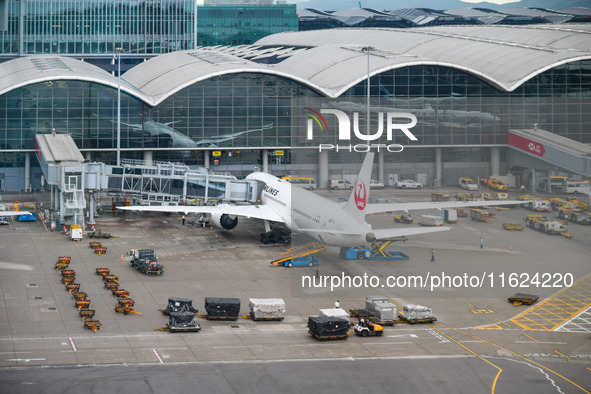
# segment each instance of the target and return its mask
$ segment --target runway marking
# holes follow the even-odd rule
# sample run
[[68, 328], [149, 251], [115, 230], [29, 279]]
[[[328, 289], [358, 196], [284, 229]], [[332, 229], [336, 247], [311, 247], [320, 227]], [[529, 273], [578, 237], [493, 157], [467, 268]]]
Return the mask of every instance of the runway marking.
[[532, 337], [526, 334], [524, 334], [525, 336], [531, 339], [536, 342], [540, 342], [539, 341]]
[[496, 329], [501, 330], [504, 328], [497, 324], [492, 324], [494, 325], [488, 325], [484, 326], [472, 327], [475, 329]]
[[478, 354], [462, 344], [436, 327], [432, 324], [427, 324], [430, 326], [434, 329], [440, 332], [440, 333], [448, 338], [469, 352], [473, 354], [480, 359], [491, 365], [497, 369], [498, 371], [497, 375], [496, 375], [491, 388], [491, 394], [494, 394], [496, 385], [497, 382], [499, 377], [503, 370], [499, 367], [491, 362], [487, 360]]
[[399, 337], [403, 337], [418, 338], [418, 336], [414, 334], [402, 334], [398, 335], [389, 335], [385, 337], [392, 338]]
[[77, 348], [74, 341], [72, 337], [69, 337], [68, 339], [71, 346], [74, 352], [77, 352]]
[[532, 344], [538, 343], [541, 344], [557, 344], [564, 345], [568, 343], [564, 342], [546, 342], [538, 341], [536, 340], [535, 342], [531, 341], [514, 341], [514, 343]]
[[570, 359], [571, 358], [567, 356], [556, 350], [554, 350], [554, 352], [566, 358], [566, 359]]
[[511, 319], [510, 321], [522, 328], [532, 330], [542, 330], [553, 331], [563, 326], [572, 319], [591, 306], [591, 273], [576, 282], [570, 287], [568, 287], [558, 292], [549, 298]]
[[33, 358], [29, 359], [6, 359], [6, 361], [21, 362], [39, 361], [44, 361], [47, 359], [43, 358]]
[[156, 349], [152, 349], [153, 352], [157, 359], [160, 364], [163, 364], [164, 362], [161, 357], [157, 350]]
[[502, 346], [496, 344], [484, 339], [471, 334], [464, 331], [447, 326], [443, 324], [439, 323], [439, 325], [454, 331], [471, 337], [482, 341], [483, 342], [508, 352], [524, 360], [548, 371], [565, 380], [581, 390], [587, 394], [591, 394], [590, 392], [582, 387], [571, 380], [549, 368], [538, 363], [525, 357]]
[[366, 345], [382, 345], [397, 344], [414, 344], [414, 342], [409, 341], [407, 342], [383, 342], [369, 343], [364, 344]]

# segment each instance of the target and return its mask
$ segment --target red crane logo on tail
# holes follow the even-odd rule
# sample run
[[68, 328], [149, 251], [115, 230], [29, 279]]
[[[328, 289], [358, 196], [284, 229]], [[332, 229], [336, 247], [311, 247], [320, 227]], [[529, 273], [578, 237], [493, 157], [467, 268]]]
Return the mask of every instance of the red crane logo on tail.
[[355, 204], [358, 209], [360, 210], [364, 210], [366, 206], [367, 198], [366, 187], [363, 181], [359, 180], [358, 180], [355, 186], [354, 197]]

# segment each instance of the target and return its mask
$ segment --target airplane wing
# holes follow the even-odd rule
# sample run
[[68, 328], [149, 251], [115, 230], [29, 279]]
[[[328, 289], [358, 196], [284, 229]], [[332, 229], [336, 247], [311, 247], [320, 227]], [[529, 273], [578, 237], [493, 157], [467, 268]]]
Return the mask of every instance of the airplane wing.
[[136, 211], [161, 212], [175, 212], [187, 214], [193, 213], [226, 214], [271, 221], [285, 223], [286, 219], [279, 215], [275, 210], [268, 206], [262, 205], [238, 205], [223, 204], [215, 206], [135, 206], [117, 207], [118, 209]]
[[439, 226], [435, 227], [420, 227], [400, 228], [378, 229], [371, 230], [377, 240], [391, 238], [401, 237], [422, 234], [444, 231], [451, 230], [451, 227], [442, 227]]
[[7, 216], [24, 215], [30, 215], [30, 212], [28, 211], [0, 211], [0, 216]]
[[489, 201], [457, 201], [435, 202], [420, 202], [402, 203], [380, 204], [368, 204], [365, 209], [365, 214], [371, 214], [398, 211], [405, 211], [423, 209], [463, 208], [488, 206], [505, 205], [512, 205], [525, 203], [527, 201], [510, 201], [493, 200]]

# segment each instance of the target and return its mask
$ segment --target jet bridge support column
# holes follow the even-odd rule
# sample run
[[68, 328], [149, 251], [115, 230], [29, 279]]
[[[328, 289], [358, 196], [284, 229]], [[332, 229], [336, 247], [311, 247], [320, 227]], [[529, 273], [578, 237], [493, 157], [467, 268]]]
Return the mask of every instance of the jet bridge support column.
[[204, 165], [202, 166], [206, 169], [209, 169], [210, 167], [210, 152], [208, 151], [203, 151], [203, 159]]
[[491, 152], [490, 167], [491, 169], [490, 176], [500, 175], [500, 148], [498, 147], [491, 147]]
[[144, 161], [146, 166], [150, 166], [153, 165], [153, 152], [151, 151], [144, 151]]
[[380, 149], [378, 153], [378, 181], [385, 184], [384, 179], [384, 151]]
[[434, 185], [435, 187], [439, 187], [443, 182], [442, 181], [443, 172], [442, 171], [442, 148], [438, 147], [437, 147], [435, 151], [436, 155], [435, 156], [435, 163], [436, 167], [435, 172], [435, 180]]
[[30, 185], [31, 185], [30, 178], [31, 159], [30, 154], [29, 152], [25, 152], [25, 188], [25, 192], [30, 192], [32, 191]]
[[269, 165], [268, 162], [269, 154], [268, 150], [264, 149], [262, 152], [262, 170], [264, 173], [268, 173], [268, 169]]
[[328, 151], [323, 149], [319, 154], [319, 188], [324, 189], [329, 187], [329, 180], [328, 173], [329, 175]]

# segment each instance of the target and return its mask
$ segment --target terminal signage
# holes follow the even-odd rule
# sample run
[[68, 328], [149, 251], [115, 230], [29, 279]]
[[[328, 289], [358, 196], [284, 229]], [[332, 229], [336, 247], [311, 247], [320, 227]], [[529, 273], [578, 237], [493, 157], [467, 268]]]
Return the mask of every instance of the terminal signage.
[[212, 156], [216, 157], [220, 157], [221, 155], [221, 151], [213, 151], [212, 154]]
[[540, 143], [518, 135], [509, 132], [508, 141], [509, 145], [517, 148], [527, 152], [541, 157], [545, 155], [545, 150], [544, 145]]

